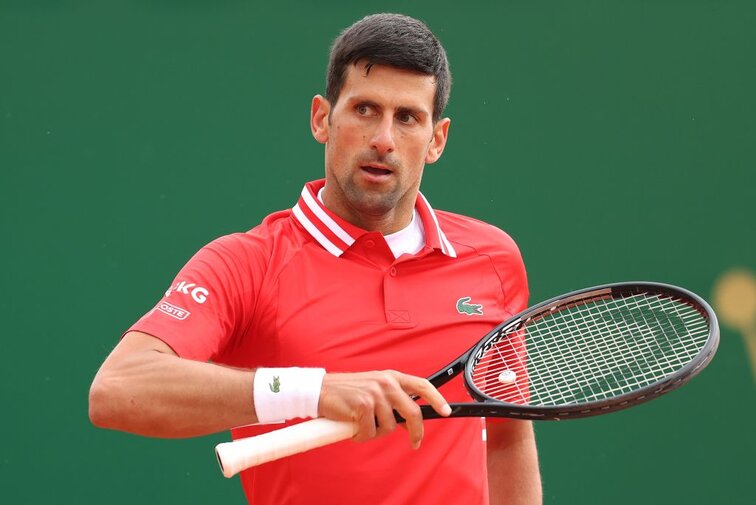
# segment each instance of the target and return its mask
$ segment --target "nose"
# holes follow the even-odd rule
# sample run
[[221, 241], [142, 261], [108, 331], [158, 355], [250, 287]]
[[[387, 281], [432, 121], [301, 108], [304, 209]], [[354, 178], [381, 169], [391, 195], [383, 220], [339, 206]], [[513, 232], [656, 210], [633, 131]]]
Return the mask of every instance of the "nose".
[[370, 147], [376, 150], [379, 155], [383, 156], [394, 151], [395, 147], [394, 140], [393, 126], [391, 117], [386, 117], [379, 122], [370, 141]]

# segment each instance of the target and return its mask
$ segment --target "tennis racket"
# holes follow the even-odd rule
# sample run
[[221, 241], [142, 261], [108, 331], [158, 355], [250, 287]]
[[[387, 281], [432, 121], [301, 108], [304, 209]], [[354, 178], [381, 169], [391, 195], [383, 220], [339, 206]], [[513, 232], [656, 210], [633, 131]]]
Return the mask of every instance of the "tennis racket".
[[[716, 316], [710, 306], [697, 295], [676, 286], [646, 282], [601, 285], [584, 289], [553, 298], [525, 310], [499, 325], [461, 356], [428, 378], [435, 387], [439, 387], [462, 372], [467, 391], [476, 402], [450, 404], [453, 417], [502, 417], [535, 420], [554, 420], [592, 416], [616, 411], [644, 402], [680, 387], [701, 371], [712, 359], [718, 345], [719, 331]], [[318, 418], [258, 436], [220, 444], [215, 449], [223, 475], [230, 477], [246, 468], [353, 437], [357, 426], [350, 422]], [[441, 417], [429, 405], [421, 405], [423, 417], [429, 419]]]

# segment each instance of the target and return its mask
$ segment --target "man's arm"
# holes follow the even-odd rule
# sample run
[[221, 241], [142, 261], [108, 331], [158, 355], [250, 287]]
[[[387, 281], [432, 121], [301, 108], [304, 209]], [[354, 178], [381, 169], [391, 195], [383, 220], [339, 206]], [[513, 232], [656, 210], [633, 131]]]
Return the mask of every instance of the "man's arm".
[[504, 422], [487, 422], [488, 477], [490, 501], [491, 505], [507, 504], [512, 505], [536, 505], [542, 503], [542, 493], [534, 431], [530, 421], [511, 420]]
[[[128, 332], [107, 358], [95, 377], [89, 394], [89, 412], [91, 421], [97, 426], [149, 436], [168, 438], [199, 436], [257, 422], [253, 399], [254, 371], [231, 368], [209, 363], [179, 358], [169, 346], [159, 339], [140, 332]], [[391, 371], [350, 374], [325, 374], [319, 404], [319, 415], [334, 419], [356, 421], [360, 427], [355, 440], [364, 440], [390, 432], [396, 427], [392, 410], [397, 410], [406, 420], [412, 446], [419, 445], [423, 432], [419, 408], [409, 395], [416, 393], [441, 412], [448, 406], [440, 394], [427, 380]], [[380, 425], [376, 429], [375, 418]]]
[[147, 436], [169, 438], [197, 436], [221, 431], [233, 427], [257, 422], [252, 403], [252, 389], [254, 372], [223, 367], [218, 365], [179, 358], [170, 347], [159, 339], [140, 332], [128, 332], [107, 358], [96, 375], [90, 389], [89, 400], [89, 413], [92, 423], [99, 427], [120, 430]]

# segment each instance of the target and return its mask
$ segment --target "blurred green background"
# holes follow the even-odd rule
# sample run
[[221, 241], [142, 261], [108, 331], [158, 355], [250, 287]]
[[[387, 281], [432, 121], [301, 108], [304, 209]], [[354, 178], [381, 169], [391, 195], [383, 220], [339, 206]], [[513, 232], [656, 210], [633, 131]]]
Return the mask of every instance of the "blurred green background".
[[[323, 92], [328, 46], [341, 29], [365, 14], [382, 11], [399, 11], [424, 19], [446, 45], [455, 79], [448, 115], [454, 120], [443, 160], [427, 169], [422, 189], [435, 207], [470, 215], [505, 228], [520, 244], [530, 276], [532, 301], [593, 284], [623, 280], [655, 280], [682, 285], [712, 300], [722, 275], [736, 267], [747, 293], [756, 269], [755, 208], [756, 176], [756, 3], [750, 1], [652, 0], [541, 2], [511, 1], [262, 2], [230, 1], [0, 1], [0, 221], [3, 236], [0, 308], [4, 365], [0, 366], [3, 442], [0, 446], [0, 500], [4, 503], [243, 503], [240, 484], [221, 477], [211, 449], [226, 435], [189, 440], [154, 440], [92, 428], [87, 417], [87, 392], [93, 375], [122, 332], [156, 302], [182, 264], [203, 244], [220, 235], [251, 228], [271, 211], [293, 206], [304, 181], [322, 177], [322, 147], [310, 138], [308, 117], [311, 95]], [[604, 417], [537, 425], [546, 503], [678, 504], [754, 503], [756, 396], [745, 336], [754, 334], [753, 309], [741, 296], [722, 297], [728, 315], [718, 356], [690, 385], [656, 402]]]

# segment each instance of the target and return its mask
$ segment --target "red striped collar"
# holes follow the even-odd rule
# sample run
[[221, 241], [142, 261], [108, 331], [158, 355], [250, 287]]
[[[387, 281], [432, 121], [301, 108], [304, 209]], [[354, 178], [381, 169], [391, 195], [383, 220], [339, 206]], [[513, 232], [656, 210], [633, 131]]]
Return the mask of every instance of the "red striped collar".
[[[325, 179], [310, 182], [305, 185], [297, 203], [293, 208], [293, 216], [317, 242], [333, 255], [339, 257], [362, 235], [368, 232], [347, 222], [326, 208], [317, 198], [317, 193], [325, 184]], [[424, 225], [426, 245], [439, 250], [444, 254], [450, 257], [456, 257], [456, 252], [451, 244], [441, 229], [436, 215], [425, 197], [419, 192], [415, 207]]]

